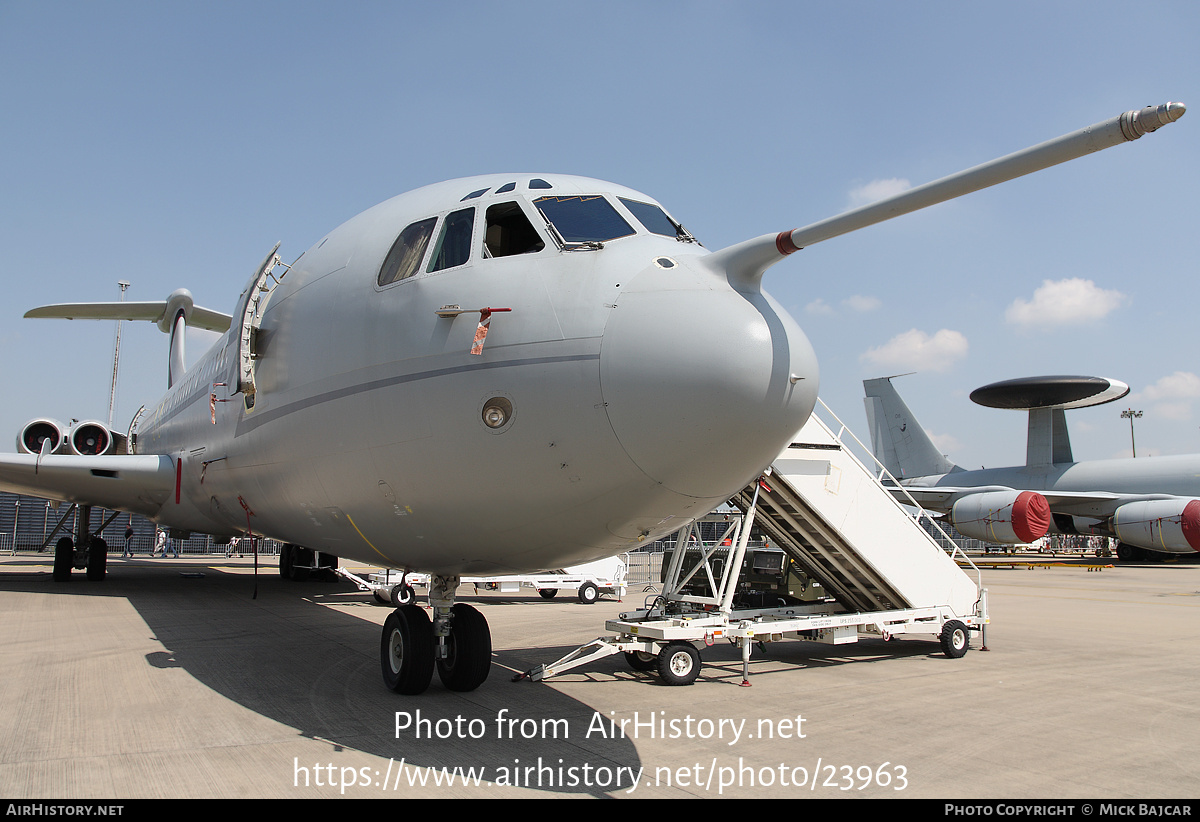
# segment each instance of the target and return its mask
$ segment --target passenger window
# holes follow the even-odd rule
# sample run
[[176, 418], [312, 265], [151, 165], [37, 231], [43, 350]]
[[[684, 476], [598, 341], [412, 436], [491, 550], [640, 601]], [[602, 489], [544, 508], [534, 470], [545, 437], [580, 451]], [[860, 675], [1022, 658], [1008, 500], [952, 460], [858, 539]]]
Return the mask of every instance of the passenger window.
[[378, 285], [383, 286], [410, 277], [416, 273], [423, 258], [437, 219], [432, 217], [410, 225], [402, 231], [390, 250], [378, 275]]
[[473, 233], [474, 211], [473, 207], [451, 213], [445, 218], [439, 239], [427, 270], [433, 272], [465, 264], [470, 259], [471, 239]]
[[541, 251], [546, 245], [516, 201], [491, 206], [486, 210], [486, 229], [484, 243], [487, 254], [491, 257], [503, 257]]

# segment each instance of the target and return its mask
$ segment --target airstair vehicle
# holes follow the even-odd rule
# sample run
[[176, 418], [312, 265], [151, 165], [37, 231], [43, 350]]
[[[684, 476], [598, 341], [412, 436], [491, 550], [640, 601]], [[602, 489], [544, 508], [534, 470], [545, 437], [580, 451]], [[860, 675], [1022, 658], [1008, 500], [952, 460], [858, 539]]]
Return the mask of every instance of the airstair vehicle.
[[[955, 544], [911, 498], [902, 506], [883, 483], [896, 484], [882, 466], [869, 470], [848, 447], [854, 443], [865, 454], [872, 453], [821, 403], [838, 427], [837, 434], [815, 414], [764, 474], [730, 501], [741, 512], [715, 541], [698, 540], [695, 523], [681, 530], [665, 567], [663, 591], [647, 607], [605, 622], [611, 636], [599, 638], [551, 664], [539, 666], [515, 678], [539, 681], [620, 652], [636, 671], [656, 671], [667, 684], [686, 685], [695, 681], [702, 666], [697, 646], [726, 640], [742, 648], [743, 684], [749, 685], [749, 661], [754, 644], [796, 639], [841, 644], [856, 642], [861, 635], [889, 638], [902, 634], [933, 634], [948, 657], [957, 658], [967, 653], [971, 631], [980, 631], [986, 649], [987, 597], [978, 569], [957, 547], [948, 554], [921, 524], [925, 518], [951, 545]], [[774, 546], [778, 560], [748, 545], [751, 528], [758, 528]], [[773, 570], [782, 587], [763, 586], [764, 573]]]

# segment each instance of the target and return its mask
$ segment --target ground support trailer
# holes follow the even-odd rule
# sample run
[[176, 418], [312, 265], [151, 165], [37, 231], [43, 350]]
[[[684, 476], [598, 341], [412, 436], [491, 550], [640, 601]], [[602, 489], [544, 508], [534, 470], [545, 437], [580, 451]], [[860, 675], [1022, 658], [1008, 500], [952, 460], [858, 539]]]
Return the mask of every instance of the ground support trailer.
[[[627, 557], [617, 556], [569, 568], [532, 574], [461, 578], [461, 584], [472, 584], [478, 589], [495, 590], [506, 593], [517, 593], [523, 588], [533, 588], [543, 599], [552, 599], [562, 591], [572, 591], [581, 603], [592, 604], [603, 595], [614, 595], [619, 601], [627, 594], [626, 575], [628, 566]], [[397, 607], [415, 601], [414, 586], [428, 587], [429, 575], [388, 570], [370, 575], [365, 579], [346, 572], [341, 574], [365, 591], [370, 591], [377, 602]]]
[[[743, 511], [715, 541], [696, 543], [693, 524], [680, 531], [675, 545], [690, 547], [673, 552], [665, 573], [663, 592], [649, 607], [606, 622], [605, 629], [615, 634], [584, 645], [559, 660], [516, 677], [539, 681], [620, 652], [636, 671], [656, 671], [669, 684], [692, 684], [701, 670], [698, 646], [728, 640], [742, 648], [744, 684], [748, 684], [752, 647], [790, 638], [837, 644], [856, 642], [861, 634], [886, 639], [903, 634], [931, 634], [939, 640], [946, 655], [957, 659], [968, 651], [971, 631], [984, 632], [988, 621], [986, 590], [982, 588], [979, 570], [956, 548], [951, 554], [942, 549], [919, 520], [929, 517], [913, 502], [903, 507], [882, 483], [891, 479], [883, 468], [867, 469], [846, 446], [853, 440], [865, 454], [870, 454], [839, 421], [837, 434], [815, 414], [762, 477], [730, 501]], [[776, 607], [745, 608], [747, 589], [742, 580], [750, 531], [756, 526], [788, 559], [791, 575], [800, 575], [819, 595], [816, 601], [791, 600]], [[972, 574], [959, 567], [958, 560], [969, 564]]]

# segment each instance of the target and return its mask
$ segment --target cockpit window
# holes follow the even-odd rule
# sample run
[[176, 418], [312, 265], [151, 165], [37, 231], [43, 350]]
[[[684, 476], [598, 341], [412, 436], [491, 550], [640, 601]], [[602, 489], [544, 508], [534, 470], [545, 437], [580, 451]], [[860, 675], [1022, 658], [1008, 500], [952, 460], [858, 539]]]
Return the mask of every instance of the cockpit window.
[[582, 196], [541, 197], [534, 202], [565, 243], [588, 243], [603, 242], [634, 234], [634, 230], [604, 197], [598, 195]]
[[391, 248], [378, 275], [378, 285], [383, 286], [410, 277], [417, 271], [423, 258], [437, 219], [432, 217], [414, 223], [405, 228], [398, 237]]
[[621, 203], [626, 206], [648, 231], [668, 237], [676, 237], [680, 235], [679, 228], [665, 213], [661, 208], [653, 204], [620, 198]]
[[450, 213], [444, 220], [442, 230], [427, 270], [433, 272], [465, 264], [470, 257], [475, 208], [471, 207]]
[[534, 228], [517, 202], [508, 202], [489, 206], [486, 212], [486, 226], [484, 244], [486, 255], [494, 258], [537, 252], [545, 247], [544, 241]]

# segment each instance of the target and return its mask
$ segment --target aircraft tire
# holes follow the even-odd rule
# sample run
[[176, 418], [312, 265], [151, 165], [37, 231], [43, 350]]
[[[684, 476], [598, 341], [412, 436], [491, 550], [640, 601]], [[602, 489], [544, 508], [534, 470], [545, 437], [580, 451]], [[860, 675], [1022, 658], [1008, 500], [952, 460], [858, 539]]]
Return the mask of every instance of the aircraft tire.
[[963, 657], [969, 648], [970, 636], [969, 630], [966, 625], [957, 620], [950, 620], [944, 624], [940, 637], [941, 648], [947, 657], [954, 659]]
[[89, 537], [88, 547], [86, 576], [89, 581], [103, 581], [106, 574], [107, 557], [108, 547], [106, 541], [99, 537]]
[[285, 544], [280, 545], [279, 562], [279, 572], [280, 576], [286, 579], [290, 579], [291, 575], [292, 553], [292, 544]]
[[491, 644], [490, 631], [485, 617], [475, 607], [462, 603], [452, 606], [453, 620], [450, 635], [446, 638], [447, 656], [437, 660], [438, 675], [448, 690], [463, 692], [475, 690], [488, 678], [491, 665]]
[[1141, 551], [1138, 547], [1123, 542], [1119, 542], [1116, 551], [1118, 559], [1122, 561], [1132, 561], [1138, 559]]
[[701, 661], [698, 652], [690, 642], [675, 641], [667, 644], [659, 653], [656, 660], [656, 666], [660, 676], [667, 685], [692, 685], [697, 678], [701, 667]]
[[599, 589], [594, 583], [589, 581], [580, 586], [577, 593], [578, 598], [581, 603], [588, 604], [592, 604], [596, 602], [599, 597]]
[[632, 651], [623, 653], [628, 664], [633, 670], [641, 672], [651, 672], [657, 670], [657, 656], [651, 653], [639, 651]]
[[53, 577], [54, 581], [61, 582], [70, 581], [73, 564], [74, 544], [72, 538], [64, 536], [57, 541], [55, 549]]
[[548, 588], [543, 588], [538, 591], [539, 595], [544, 599], [550, 600], [554, 598], [558, 594], [558, 589]]
[[385, 621], [381, 638], [381, 668], [385, 685], [394, 692], [409, 695], [422, 694], [428, 687], [432, 678], [434, 663], [434, 646], [432, 625], [424, 610], [414, 605], [406, 605], [394, 610]]
[[309, 578], [311, 565], [314, 565], [315, 553], [310, 549], [292, 544], [291, 558], [289, 565], [289, 578], [294, 581], [305, 581]]

